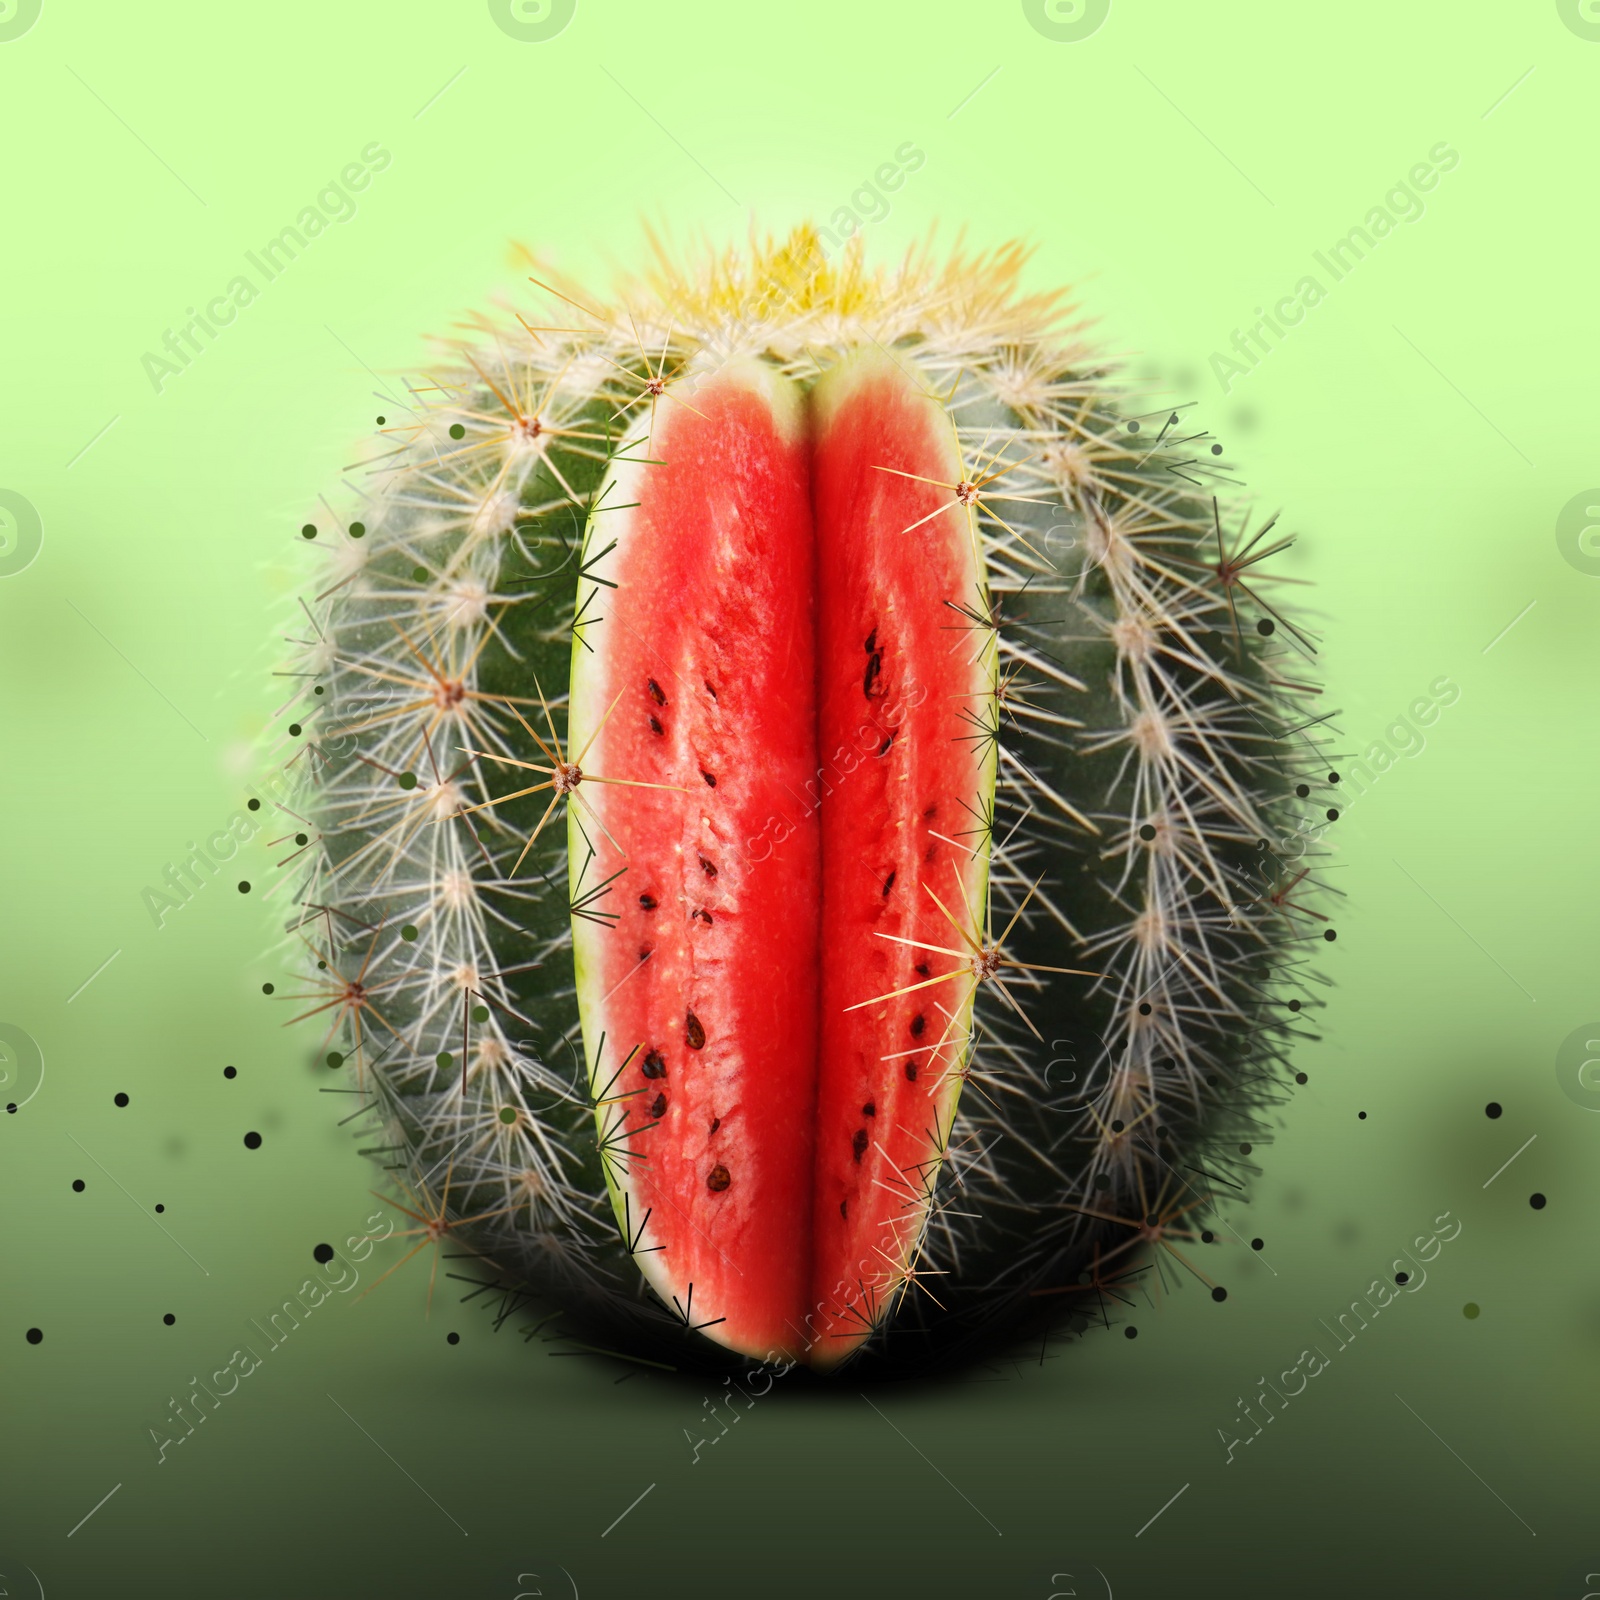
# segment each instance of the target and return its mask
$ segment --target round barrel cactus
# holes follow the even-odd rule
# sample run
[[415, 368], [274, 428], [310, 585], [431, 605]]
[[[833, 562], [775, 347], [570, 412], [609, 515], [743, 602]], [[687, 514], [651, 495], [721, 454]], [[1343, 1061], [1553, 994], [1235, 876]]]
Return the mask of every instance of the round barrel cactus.
[[332, 1063], [365, 1095], [412, 1239], [472, 1263], [455, 1273], [581, 1346], [673, 1367], [764, 1361], [898, 1376], [1104, 1321], [1145, 1274], [1197, 1279], [1222, 1299], [1216, 1197], [1241, 1193], [1318, 981], [1306, 953], [1326, 926], [1310, 905], [1328, 775], [1308, 678], [1312, 640], [1278, 604], [1261, 564], [1288, 543], [1240, 507], [1212, 436], [1137, 397], [1083, 342], [1068, 299], [1021, 289], [1026, 252], [913, 251], [897, 270], [868, 269], [857, 241], [831, 260], [805, 229], [681, 268], [659, 247], [654, 271], [601, 297], [534, 264], [527, 309], [478, 319], [385, 417], [355, 520], [307, 545], [320, 554], [295, 706], [315, 837], [293, 927]]

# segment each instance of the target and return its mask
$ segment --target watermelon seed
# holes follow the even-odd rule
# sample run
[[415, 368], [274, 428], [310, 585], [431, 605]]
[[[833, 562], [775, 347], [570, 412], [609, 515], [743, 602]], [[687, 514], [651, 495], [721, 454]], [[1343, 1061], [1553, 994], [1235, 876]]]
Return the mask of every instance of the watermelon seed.
[[730, 1175], [727, 1168], [721, 1163], [713, 1167], [707, 1178], [707, 1186], [714, 1192], [721, 1192], [727, 1189], [731, 1181]]
[[870, 1101], [863, 1105], [862, 1110], [863, 1115], [870, 1117], [875, 1117], [876, 1113], [875, 1104]]
[[926, 962], [916, 964], [914, 971], [919, 975], [923, 977], [929, 976], [931, 970]]
[[865, 697], [869, 699], [874, 697], [874, 687], [881, 673], [882, 667], [882, 659], [881, 652], [875, 652], [870, 655], [865, 672], [863, 687]]
[[712, 1135], [719, 1129], [721, 1120], [720, 1117], [714, 1117], [711, 1123], [709, 1131]]
[[638, 898], [640, 906], [647, 911], [656, 909], [658, 902], [654, 897], [648, 894], [641, 894]]
[[904, 1071], [907, 1081], [916, 1082], [918, 1075], [918, 1064], [914, 1061], [907, 1061]]
[[664, 1093], [659, 1093], [650, 1106], [650, 1114], [652, 1118], [659, 1119], [664, 1115], [667, 1108], [667, 1098]]
[[652, 1050], [646, 1053], [641, 1070], [646, 1077], [651, 1079], [664, 1078], [666, 1074], [666, 1065], [662, 1056], [658, 1051]]
[[892, 730], [885, 738], [878, 750], [877, 755], [881, 757], [886, 754], [893, 744], [894, 737], [894, 733]]
[[842, 1218], [847, 1218], [848, 1214], [847, 1209], [847, 1200], [841, 1200], [840, 1205], [840, 1213]]
[[649, 725], [653, 733], [659, 736], [663, 734], [664, 730], [662, 725], [656, 717], [652, 714], [649, 718]]
[[687, 1011], [686, 1016], [686, 1041], [689, 1047], [697, 1051], [703, 1049], [706, 1041], [705, 1031], [699, 1020], [692, 1011]]
[[702, 855], [698, 858], [703, 871], [707, 876], [713, 879], [717, 877], [717, 869], [714, 864]]
[[711, 914], [702, 908], [698, 908], [691, 913], [691, 920], [698, 918], [702, 920], [708, 925], [712, 925], [714, 920]]
[[887, 897], [895, 881], [897, 875], [897, 871], [891, 871], [884, 883], [882, 889], [882, 896]]
[[705, 681], [704, 686], [715, 702], [719, 698], [716, 691], [709, 681]]
[[717, 781], [715, 776], [701, 768], [701, 775], [708, 786], [715, 787]]
[[910, 1032], [913, 1037], [919, 1037], [923, 1034], [926, 1024], [925, 1016], [919, 1012], [912, 1020], [910, 1026]]
[[652, 678], [647, 680], [648, 692], [657, 705], [664, 706], [667, 702], [667, 698], [657, 682]]
[[856, 1131], [852, 1138], [852, 1149], [855, 1162], [859, 1164], [868, 1146], [869, 1136], [865, 1127]]
[[638, 958], [640, 962], [648, 960], [652, 952], [651, 947], [641, 947], [638, 953]]

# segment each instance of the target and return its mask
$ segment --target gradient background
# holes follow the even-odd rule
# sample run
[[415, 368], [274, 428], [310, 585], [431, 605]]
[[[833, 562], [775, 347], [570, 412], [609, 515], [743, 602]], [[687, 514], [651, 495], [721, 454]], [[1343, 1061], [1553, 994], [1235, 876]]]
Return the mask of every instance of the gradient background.
[[[1117, 0], [1072, 25], [1082, 6], [583, 0], [560, 8], [282, 3], [271, 8], [10, 1], [0, 11], [0, 148], [5, 149], [1, 488], [0, 675], [4, 743], [0, 1044], [13, 1115], [0, 1115], [1, 1586], [9, 1595], [760, 1596], [1584, 1595], [1599, 1564], [1600, 1282], [1593, 1245], [1600, 1096], [1581, 1075], [1600, 1012], [1593, 857], [1600, 566], [1594, 108], [1600, 89], [1600, 7], [1584, 5], [1299, 7]], [[386, 386], [461, 312], [513, 283], [507, 241], [521, 238], [581, 275], [638, 258], [641, 217], [722, 240], [836, 211], [908, 139], [927, 154], [867, 237], [884, 260], [937, 221], [1039, 242], [1034, 281], [1080, 283], [1109, 349], [1142, 352], [1169, 399], [1194, 399], [1267, 510], [1304, 535], [1287, 569], [1315, 581], [1329, 693], [1348, 752], [1408, 748], [1338, 825], [1336, 991], [1288, 1118], [1219, 1266], [1227, 1304], [1190, 1289], [1140, 1298], [1120, 1331], [934, 1389], [772, 1393], [694, 1463], [705, 1389], [528, 1343], [445, 1280], [426, 1316], [426, 1254], [368, 1298], [334, 1296], [262, 1364], [163, 1464], [149, 1438], [189, 1376], [222, 1366], [258, 1318], [380, 1207], [310, 1056], [317, 1040], [262, 995], [275, 910], [231, 881], [272, 879], [272, 827], [158, 930], [140, 892], [244, 804], [280, 695], [278, 636], [305, 562], [297, 531], [360, 453]], [[373, 140], [394, 156], [358, 203], [183, 373], [154, 393], [140, 359]], [[1461, 164], [1269, 357], [1225, 394], [1209, 359], [1444, 139]], [[1420, 1284], [1340, 1352], [1320, 1329], [1446, 1209], [1463, 1225]], [[1237, 1399], [1317, 1342], [1331, 1365], [1229, 1464]], [[1418, 740], [1395, 721], [1444, 674], [1461, 695]], [[402, 1253], [386, 1242], [362, 1268], [364, 1284]]]

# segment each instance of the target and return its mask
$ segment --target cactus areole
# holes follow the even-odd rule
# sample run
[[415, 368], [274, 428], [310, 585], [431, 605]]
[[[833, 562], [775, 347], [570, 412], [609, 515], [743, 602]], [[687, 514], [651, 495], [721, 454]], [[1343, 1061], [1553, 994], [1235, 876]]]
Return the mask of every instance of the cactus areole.
[[618, 309], [536, 276], [550, 314], [491, 330], [392, 434], [360, 539], [334, 544], [309, 671], [328, 688], [315, 797], [324, 843], [303, 889], [302, 935], [346, 1034], [357, 1086], [400, 1150], [404, 1204], [477, 1254], [486, 1282], [554, 1304], [577, 1336], [662, 1360], [781, 1358], [826, 1372], [848, 1359], [900, 1371], [980, 1350], [1027, 1324], [1072, 1333], [1152, 1247], [1218, 1291], [1199, 1216], [1247, 1172], [1311, 975], [1283, 958], [1315, 880], [1315, 836], [1292, 820], [1298, 777], [1327, 761], [1287, 727], [1297, 702], [1273, 662], [1312, 643], [1270, 603], [1258, 556], [1192, 467], [1194, 430], [1124, 421], [1111, 380], [1062, 329], [1055, 299], [1018, 293], [1019, 251], [869, 275], [856, 252], [830, 264], [804, 229], [786, 244], [631, 286]]

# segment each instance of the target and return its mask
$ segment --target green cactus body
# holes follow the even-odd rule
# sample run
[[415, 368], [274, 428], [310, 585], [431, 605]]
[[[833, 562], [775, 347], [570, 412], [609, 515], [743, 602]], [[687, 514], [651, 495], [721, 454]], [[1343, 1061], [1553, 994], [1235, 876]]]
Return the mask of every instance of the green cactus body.
[[1300, 956], [1318, 848], [1297, 786], [1327, 764], [1302, 715], [1308, 637], [1264, 601], [1259, 561], [1282, 543], [1227, 534], [1191, 430], [1124, 415], [1113, 379], [1076, 344], [1056, 298], [1019, 294], [1020, 250], [940, 264], [918, 252], [893, 276], [826, 260], [803, 228], [788, 241], [623, 287], [613, 308], [560, 284], [561, 313], [481, 328], [458, 368], [434, 380], [376, 468], [363, 539], [335, 549], [305, 670], [321, 685], [313, 802], [323, 834], [298, 923], [414, 1201], [482, 1259], [485, 1281], [549, 1305], [581, 1341], [671, 1365], [777, 1354], [817, 1367], [902, 1372], [972, 1355], [1039, 1321], [1067, 1328], [1150, 1248], [1212, 1284], [1198, 1253], [1213, 1182], [1242, 1186], [1315, 980]]

